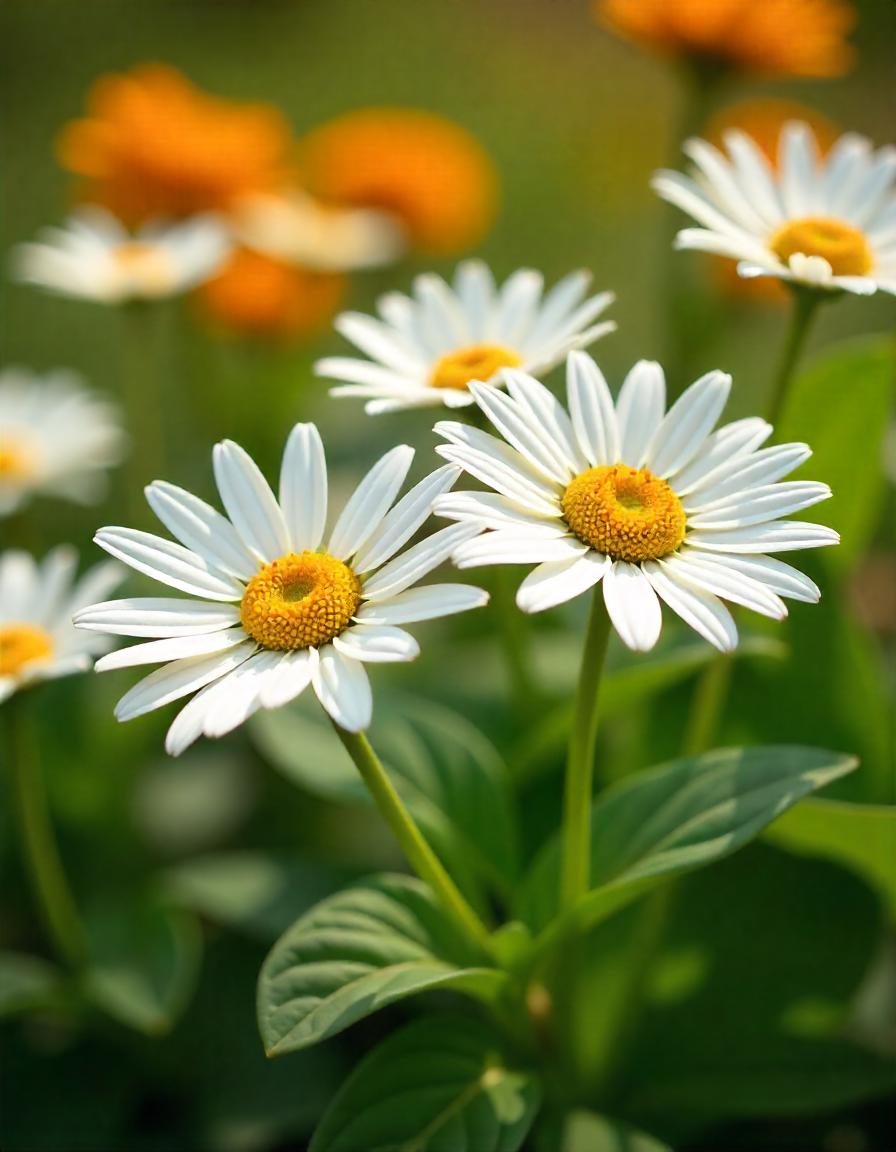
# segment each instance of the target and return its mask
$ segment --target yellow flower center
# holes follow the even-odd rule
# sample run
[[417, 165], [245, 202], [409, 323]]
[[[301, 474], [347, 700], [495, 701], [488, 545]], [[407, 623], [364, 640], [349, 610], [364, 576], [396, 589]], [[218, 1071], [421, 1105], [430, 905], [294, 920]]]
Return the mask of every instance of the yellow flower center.
[[770, 247], [785, 265], [794, 254], [821, 257], [828, 262], [835, 276], [864, 276], [871, 270], [873, 262], [871, 253], [866, 237], [860, 230], [838, 220], [820, 217], [811, 217], [789, 222], [771, 237]]
[[346, 628], [357, 610], [361, 599], [361, 581], [346, 564], [330, 555], [305, 551], [300, 554], [290, 553], [266, 565], [249, 581], [241, 602], [241, 622], [246, 632], [264, 648], [282, 651], [316, 647], [326, 644]]
[[434, 388], [465, 389], [472, 380], [487, 382], [499, 369], [507, 367], [519, 367], [522, 361], [518, 354], [502, 346], [487, 344], [479, 344], [466, 347], [441, 357], [437, 362], [432, 372], [429, 384]]
[[165, 293], [176, 283], [176, 272], [168, 253], [158, 246], [140, 241], [122, 243], [114, 250], [114, 258], [121, 272], [126, 275], [144, 291], [150, 293]]
[[622, 464], [592, 468], [576, 477], [566, 488], [561, 501], [564, 516], [569, 527], [582, 542], [614, 559], [636, 563], [664, 557], [677, 549], [685, 537], [686, 516], [680, 500], [669, 484], [655, 476], [647, 468], [637, 469]]
[[27, 447], [19, 443], [7, 442], [0, 442], [0, 479], [13, 480], [25, 478], [32, 472], [32, 454]]
[[23, 623], [0, 626], [0, 676], [6, 677], [18, 675], [25, 666], [33, 662], [47, 659], [52, 656], [53, 650], [52, 639], [46, 631], [33, 625]]

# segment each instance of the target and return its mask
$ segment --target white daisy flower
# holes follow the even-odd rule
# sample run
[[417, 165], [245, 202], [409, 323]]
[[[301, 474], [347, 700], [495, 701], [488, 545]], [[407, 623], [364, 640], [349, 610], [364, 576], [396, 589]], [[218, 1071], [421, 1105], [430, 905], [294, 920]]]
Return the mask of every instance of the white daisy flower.
[[489, 268], [478, 259], [459, 264], [452, 287], [434, 273], [415, 278], [412, 296], [389, 292], [378, 301], [379, 319], [353, 312], [341, 314], [334, 323], [337, 330], [371, 359], [331, 357], [316, 362], [317, 375], [347, 382], [331, 390], [331, 395], [367, 398], [366, 411], [370, 414], [427, 406], [463, 407], [474, 402], [468, 386], [474, 380], [497, 385], [501, 368], [512, 367], [532, 372], [550, 370], [572, 349], [587, 346], [616, 327], [613, 322], [594, 323], [615, 297], [609, 292], [587, 297], [590, 275], [583, 271], [570, 274], [543, 295], [543, 275], [530, 269], [517, 270], [498, 290]]
[[72, 615], [100, 596], [107, 595], [122, 581], [123, 571], [118, 564], [107, 562], [95, 566], [76, 581], [77, 552], [64, 544], [50, 551], [39, 566], [26, 551], [10, 550], [0, 553], [0, 702], [18, 690], [41, 680], [57, 678], [87, 669], [93, 658], [110, 647], [107, 638], [76, 631], [72, 623]]
[[460, 423], [440, 422], [435, 429], [450, 442], [436, 451], [494, 489], [492, 493], [459, 493], [441, 496], [433, 507], [437, 514], [478, 527], [484, 534], [460, 544], [453, 557], [461, 568], [497, 563], [538, 564], [521, 584], [516, 601], [522, 610], [536, 613], [571, 599], [602, 581], [605, 603], [614, 627], [628, 647], [644, 652], [654, 647], [661, 630], [661, 600], [708, 641], [724, 652], [735, 648], [738, 630], [722, 598], [777, 619], [787, 615], [782, 596], [813, 602], [821, 595], [814, 583], [797, 570], [766, 554], [838, 543], [836, 532], [816, 524], [781, 519], [830, 496], [828, 485], [807, 481], [777, 482], [812, 454], [804, 443], [760, 448], [773, 429], [760, 418], [743, 419], [713, 431], [730, 391], [730, 377], [716, 370], [696, 381], [665, 414], [665, 379], [659, 364], [640, 361], [625, 378], [615, 408], [604, 377], [589, 355], [574, 351], [567, 362], [568, 413], [542, 384], [520, 371], [505, 371], [508, 394], [476, 384], [470, 385], [477, 403], [503, 439]]
[[310, 683], [326, 711], [344, 730], [361, 731], [371, 723], [372, 699], [365, 663], [413, 660], [419, 653], [417, 641], [399, 625], [449, 615], [485, 604], [488, 594], [475, 587], [450, 584], [413, 587], [478, 530], [473, 525], [451, 525], [397, 554], [430, 516], [434, 498], [450, 488], [461, 470], [448, 465], [427, 476], [394, 505], [415, 453], [409, 446], [397, 446], [375, 464], [344, 507], [321, 551], [327, 513], [327, 471], [322, 443], [314, 424], [297, 424], [289, 437], [282, 462], [278, 500], [247, 452], [229, 440], [215, 446], [213, 457], [215, 477], [227, 517], [190, 493], [165, 482], [155, 482], [146, 489], [149, 505], [180, 544], [142, 531], [115, 527], [101, 529], [95, 539], [101, 547], [137, 570], [197, 599], [167, 597], [117, 600], [88, 607], [75, 618], [79, 627], [150, 640], [111, 654], [96, 664], [99, 670], [164, 662], [126, 694], [115, 709], [119, 721], [131, 719], [195, 692], [169, 729], [165, 748], [177, 756], [201, 734], [216, 738], [232, 730], [259, 708], [277, 708], [298, 696]]
[[41, 377], [23, 368], [9, 368], [0, 373], [0, 517], [16, 511], [34, 494], [50, 495], [87, 503], [100, 499], [105, 486], [105, 470], [121, 461], [126, 441], [117, 407], [83, 386], [77, 375], [66, 371], [53, 371]]
[[70, 217], [64, 227], [45, 229], [39, 242], [20, 244], [14, 252], [14, 269], [18, 278], [60, 294], [112, 304], [128, 300], [163, 298], [186, 291], [212, 276], [220, 267], [233, 246], [227, 228], [216, 216], [198, 216], [180, 223], [150, 222], [132, 234], [107, 211], [95, 206], [83, 209]]
[[694, 218], [701, 226], [680, 231], [675, 246], [709, 252], [737, 260], [741, 277], [771, 276], [819, 289], [842, 290], [865, 295], [881, 290], [896, 294], [896, 149], [889, 147], [874, 151], [869, 140], [852, 133], [842, 136], [823, 159], [811, 127], [800, 121], [786, 124], [780, 136], [778, 171], [774, 170], [754, 140], [735, 129], [724, 133], [727, 156], [703, 139], [688, 139], [683, 149], [697, 167], [692, 176], [664, 170], [655, 175], [651, 184], [658, 194]]

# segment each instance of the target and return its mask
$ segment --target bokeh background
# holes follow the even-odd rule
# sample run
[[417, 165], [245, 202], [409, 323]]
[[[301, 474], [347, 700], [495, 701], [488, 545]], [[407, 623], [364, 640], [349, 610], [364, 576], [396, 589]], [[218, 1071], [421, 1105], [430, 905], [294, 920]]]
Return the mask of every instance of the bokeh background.
[[[62, 125], [79, 114], [95, 77], [145, 61], [165, 61], [217, 95], [276, 103], [299, 133], [358, 106], [393, 104], [438, 111], [470, 129], [495, 161], [502, 187], [498, 219], [478, 250], [500, 277], [525, 264], [542, 270], [550, 281], [582, 265], [619, 298], [611, 313], [620, 328], [595, 350], [613, 384], [640, 357], [666, 360], [675, 389], [712, 367], [734, 373], [730, 418], [761, 408], [784, 333], [785, 309], [726, 291], [708, 258], [670, 251], [673, 217], [647, 186], [656, 167], [678, 165], [685, 92], [676, 69], [600, 29], [580, 0], [167, 0], [5, 1], [0, 9], [0, 85], [3, 121], [1, 254], [61, 217], [71, 200], [71, 179], [56, 163], [53, 144]], [[4, 1028], [0, 1134], [7, 1150], [234, 1150], [299, 1148], [340, 1078], [391, 1021], [368, 1022], [311, 1054], [265, 1063], [253, 1018], [255, 974], [269, 943], [300, 911], [352, 873], [397, 865], [396, 852], [371, 811], [328, 800], [326, 783], [302, 791], [277, 771], [276, 738], [242, 733], [169, 762], [160, 754], [165, 717], [148, 716], [122, 729], [111, 718], [124, 678], [117, 674], [50, 685], [39, 700], [49, 789], [75, 889], [104, 933], [150, 962], [144, 1017], [135, 1027], [99, 1013], [58, 1009]], [[624, 1110], [691, 1149], [883, 1152], [894, 1144], [884, 1089], [837, 1093], [831, 1068], [797, 1063], [802, 1081], [828, 1085], [828, 1100], [754, 1090], [761, 1107], [714, 1108], [712, 1071], [742, 1036], [741, 1098], [786, 1007], [817, 1028], [859, 984], [883, 945], [880, 894], [853, 872], [762, 844], [693, 882], [668, 946], [686, 987], [702, 940], [716, 967], [697, 1005], [671, 997], [640, 1039], [658, 1090], [635, 1085]], [[789, 662], [768, 657], [739, 664], [722, 742], [800, 740], [863, 754], [863, 768], [840, 789], [850, 799], [894, 803], [892, 744], [894, 496], [876, 498], [866, 547], [835, 572], [807, 564], [827, 590], [819, 610], [796, 606], [785, 638], [797, 655]], [[418, 446], [417, 476], [431, 464], [431, 412], [368, 419], [356, 402], [331, 400], [310, 369], [316, 356], [346, 351], [332, 330], [287, 346], [211, 332], [183, 300], [160, 309], [146, 338], [145, 368], [162, 375], [170, 480], [211, 497], [210, 446], [224, 435], [237, 439], [273, 474], [291, 422], [314, 418], [347, 485], [382, 451], [402, 439]], [[40, 370], [71, 366], [105, 393], [122, 393], [121, 317], [114, 310], [46, 295], [5, 278], [0, 291], [0, 360]], [[859, 66], [838, 80], [732, 80], [719, 91], [716, 110], [747, 96], [780, 96], [807, 103], [841, 125], [887, 143], [896, 122], [896, 7], [891, 0], [861, 0], [855, 36]], [[506, 688], [485, 615], [448, 628], [430, 626], [412, 687], [476, 720], [504, 751], [514, 748], [514, 718], [498, 704]], [[609, 718], [604, 759], [622, 774], [676, 753], [693, 682], [689, 677]], [[29, 543], [37, 553], [64, 539], [95, 560], [92, 531], [124, 514], [120, 476], [103, 508], [86, 510], [43, 500], [28, 517]], [[5, 801], [0, 807], [5, 944], [42, 950]], [[883, 295], [830, 306], [813, 335], [810, 357], [836, 341], [894, 330], [894, 300]], [[575, 676], [576, 608], [536, 624], [534, 647], [543, 679], [559, 697]], [[525, 844], [535, 847], [557, 817], [559, 753], [520, 783]], [[348, 303], [365, 311], [385, 288], [406, 288], [418, 270], [450, 271], [455, 259], [409, 258], [395, 267], [352, 276]], [[662, 1079], [681, 1057], [674, 1037], [690, 1032], [698, 1055], [676, 1089]], [[595, 982], [612, 959], [612, 940], [595, 943]], [[759, 917], [775, 927], [761, 946], [753, 929]], [[171, 989], [169, 975], [184, 954], [182, 985]]]

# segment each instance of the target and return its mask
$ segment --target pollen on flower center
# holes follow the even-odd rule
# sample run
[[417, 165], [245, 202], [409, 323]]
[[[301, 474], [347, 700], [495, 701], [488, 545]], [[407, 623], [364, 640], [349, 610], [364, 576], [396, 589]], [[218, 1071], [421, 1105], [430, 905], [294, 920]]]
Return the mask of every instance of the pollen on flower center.
[[560, 503], [568, 526], [580, 540], [596, 550], [615, 559], [635, 563], [664, 557], [677, 549], [685, 537], [686, 516], [680, 500], [667, 482], [655, 476], [646, 468], [636, 469], [623, 464], [592, 468], [579, 475], [567, 486]]
[[30, 624], [22, 623], [0, 626], [0, 676], [16, 676], [27, 665], [33, 662], [47, 659], [53, 655], [53, 643], [49, 634], [43, 629]]
[[430, 378], [430, 386], [438, 388], [465, 389], [471, 381], [478, 380], [486, 382], [501, 368], [521, 366], [521, 357], [513, 351], [502, 346], [482, 343], [462, 348], [441, 357], [435, 365]]
[[771, 237], [770, 247], [785, 265], [794, 254], [821, 257], [828, 262], [835, 276], [862, 276], [870, 272], [873, 264], [871, 252], [866, 238], [862, 231], [839, 220], [821, 217], [810, 217], [789, 222]]
[[361, 581], [346, 564], [330, 555], [306, 551], [299, 554], [290, 553], [266, 565], [249, 581], [241, 602], [241, 622], [246, 632], [266, 649], [285, 651], [320, 646], [329, 642], [347, 627], [358, 608], [361, 597]]
[[24, 478], [32, 473], [34, 463], [31, 445], [18, 442], [8, 441], [4, 442], [0, 441], [0, 479], [14, 480]]

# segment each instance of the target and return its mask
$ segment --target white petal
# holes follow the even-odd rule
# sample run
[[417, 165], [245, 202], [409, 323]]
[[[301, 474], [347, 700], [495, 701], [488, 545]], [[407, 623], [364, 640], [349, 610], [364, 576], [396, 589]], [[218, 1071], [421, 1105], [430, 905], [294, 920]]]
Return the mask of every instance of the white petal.
[[540, 612], [566, 602], [584, 593], [600, 581], [613, 563], [609, 558], [590, 550], [584, 554], [571, 559], [544, 562], [527, 575], [519, 587], [516, 598], [517, 607], [528, 613]]
[[666, 478], [685, 466], [695, 457], [720, 416], [727, 400], [731, 385], [731, 376], [714, 370], [700, 378], [687, 389], [668, 411], [650, 442], [645, 458], [646, 465], [661, 478]]
[[372, 695], [368, 676], [362, 663], [344, 656], [331, 645], [327, 645], [319, 651], [319, 663], [313, 679], [314, 690], [325, 710], [338, 725], [347, 731], [356, 732], [368, 728], [372, 717]]
[[258, 561], [250, 552], [230, 522], [207, 503], [183, 489], [163, 481], [156, 481], [145, 489], [147, 501], [159, 519], [178, 540], [215, 568], [246, 581], [258, 572]]
[[775, 522], [722, 531], [699, 531], [687, 534], [687, 543], [691, 546], [712, 551], [753, 554], [794, 550], [839, 544], [839, 534], [825, 526], [807, 522]]
[[533, 530], [534, 535], [559, 536], [568, 534], [568, 528], [561, 518], [559, 508], [549, 516], [542, 516], [529, 512], [506, 497], [497, 493], [477, 492], [454, 492], [440, 497], [434, 504], [433, 511], [435, 515], [454, 520], [474, 522], [484, 529], [502, 529]]
[[480, 342], [492, 335], [492, 322], [495, 300], [495, 289], [494, 280], [489, 269], [482, 261], [473, 259], [461, 262], [458, 266], [455, 275], [454, 288], [464, 312], [470, 337], [473, 342]]
[[661, 562], [661, 567], [671, 576], [701, 591], [716, 595], [724, 599], [744, 606], [774, 619], [782, 619], [787, 613], [786, 607], [781, 599], [763, 584], [720, 563], [714, 563], [709, 556], [704, 559], [699, 555], [689, 552], [682, 555], [672, 556]]
[[213, 451], [213, 464], [216, 481], [222, 501], [233, 524], [245, 544], [264, 562], [269, 562], [288, 553], [290, 549], [289, 535], [282, 513], [272, 492], [257, 465], [241, 447], [232, 441], [225, 441], [216, 445]]
[[453, 558], [456, 565], [460, 568], [476, 567], [499, 563], [528, 564], [539, 564], [546, 561], [570, 559], [583, 555], [587, 550], [587, 546], [570, 536], [559, 538], [548, 538], [520, 533], [508, 530], [489, 531], [458, 546], [454, 551]]
[[389, 562], [364, 583], [362, 593], [363, 599], [380, 601], [391, 598], [418, 581], [449, 558], [458, 546], [478, 533], [478, 526], [460, 522], [439, 530]]
[[434, 500], [454, 484], [462, 471], [454, 465], [445, 465], [432, 473], [410, 490], [383, 519], [364, 545], [356, 552], [353, 564], [354, 570], [359, 573], [369, 572], [379, 567], [394, 555], [417, 531], [432, 513]]
[[406, 477], [414, 455], [414, 449], [406, 445], [399, 445], [388, 452], [370, 469], [352, 494], [338, 519], [331, 535], [328, 550], [334, 556], [343, 560], [350, 557], [363, 546], [376, 529], [395, 499]]
[[508, 445], [481, 431], [451, 422], [436, 423], [435, 432], [452, 440], [450, 444], [437, 446], [436, 451], [440, 456], [463, 467], [467, 472], [527, 510], [549, 516], [559, 514], [560, 485], [552, 486], [537, 476], [522, 456]]
[[175, 598], [129, 598], [94, 604], [75, 613], [74, 623], [77, 627], [111, 634], [136, 637], [162, 637], [189, 636], [221, 631], [241, 622], [239, 607], [215, 603], [207, 603]]
[[484, 606], [489, 600], [488, 592], [472, 586], [459, 584], [435, 584], [428, 586], [408, 589], [386, 600], [365, 603], [357, 613], [358, 621], [367, 624], [397, 625], [417, 622], [446, 616]]
[[555, 445], [540, 424], [527, 417], [526, 410], [522, 411], [512, 397], [491, 386], [471, 382], [469, 389], [480, 408], [505, 440], [523, 456], [532, 467], [552, 481], [565, 485], [572, 478], [573, 470], [565, 456], [562, 446]]
[[606, 380], [594, 361], [585, 353], [576, 351], [570, 353], [567, 360], [567, 387], [570, 415], [577, 442], [588, 463], [597, 466], [619, 463], [619, 440], [615, 409]]
[[[527, 372], [514, 369], [505, 369], [500, 375], [509, 393], [517, 403], [522, 414], [529, 419], [533, 427], [542, 428], [548, 438], [559, 461], [574, 473], [582, 470], [586, 462], [578, 447], [570, 418], [560, 402], [549, 389]], [[559, 354], [553, 362], [559, 362]]]
[[695, 489], [713, 482], [723, 469], [730, 470], [733, 461], [746, 455], [756, 449], [772, 433], [772, 426], [760, 418], [746, 418], [726, 425], [708, 437], [696, 458], [688, 465], [670, 477], [675, 491], [681, 498]]
[[315, 424], [295, 424], [288, 439], [282, 460], [279, 491], [279, 500], [293, 552], [316, 551], [323, 537], [327, 513], [328, 480], [324, 448]]
[[551, 338], [564, 321], [579, 305], [584, 298], [591, 280], [591, 274], [583, 269], [569, 274], [562, 279], [545, 294], [535, 321], [526, 339], [526, 346], [535, 345]]
[[64, 615], [70, 619], [85, 608], [107, 596], [122, 583], [125, 571], [116, 561], [107, 561], [93, 566], [84, 573], [73, 589], [65, 605]]
[[259, 708], [261, 703], [260, 694], [263, 686], [276, 672], [284, 658], [284, 652], [263, 650], [256, 653], [211, 687], [206, 703], [202, 732], [210, 738], [218, 738], [230, 732], [241, 724]]
[[330, 395], [382, 395], [398, 397], [425, 383], [427, 373], [422, 370], [413, 375], [401, 374], [371, 362], [344, 357], [329, 357], [316, 362], [314, 366], [315, 375], [329, 379], [341, 380], [358, 387], [333, 388]]
[[745, 575], [762, 583], [777, 595], [809, 603], [817, 603], [821, 597], [820, 589], [810, 578], [795, 568], [772, 557], [761, 555], [730, 555], [723, 553], [696, 553], [711, 556], [719, 564], [738, 574]]
[[348, 312], [337, 316], [333, 326], [342, 335], [372, 359], [401, 374], [418, 374], [421, 368], [421, 359], [402, 337], [387, 325], [361, 313]]
[[180, 545], [149, 533], [127, 528], [102, 528], [94, 537], [95, 542], [106, 551], [135, 569], [163, 583], [192, 594], [214, 600], [229, 601], [241, 599], [244, 587], [235, 578], [211, 569], [203, 558]]
[[227, 650], [249, 639], [240, 627], [229, 630], [154, 640], [118, 650], [104, 656], [95, 663], [95, 671], [99, 672], [155, 663], [163, 663], [182, 658], [206, 655]]
[[826, 484], [808, 481], [802, 482], [794, 481], [757, 487], [710, 505], [703, 506], [699, 512], [688, 516], [688, 528], [695, 530], [736, 528], [778, 519], [811, 506], [831, 496], [830, 488]]
[[531, 327], [543, 289], [543, 276], [539, 272], [529, 269], [518, 269], [504, 283], [499, 294], [494, 324], [496, 336], [500, 344], [514, 348], [523, 341]]
[[[792, 471], [811, 456], [811, 450], [806, 444], [790, 443], [771, 447], [750, 453], [735, 452], [727, 462], [718, 464], [691, 486], [684, 504], [686, 511], [696, 511], [706, 505], [741, 492], [746, 492], [757, 486], [772, 483]], [[674, 487], [679, 492], [677, 479]]]
[[447, 284], [440, 276], [432, 273], [424, 273], [415, 278], [413, 286], [418, 305], [417, 322], [424, 335], [424, 340], [428, 347], [438, 350], [439, 354], [465, 347], [470, 341], [463, 310]]
[[755, 209], [748, 194], [722, 154], [714, 146], [698, 138], [690, 138], [683, 144], [683, 150], [703, 173], [708, 192], [730, 218], [747, 230], [760, 233], [766, 230], [766, 222]]
[[616, 407], [619, 436], [620, 461], [636, 468], [641, 466], [647, 446], [659, 427], [665, 410], [665, 378], [662, 367], [657, 362], [642, 360], [633, 367], [626, 377], [620, 390]]
[[302, 693], [311, 681], [318, 663], [318, 654], [316, 649], [305, 649], [284, 653], [283, 658], [273, 671], [267, 676], [260, 690], [260, 702], [262, 707], [272, 709], [285, 705]]
[[711, 594], [698, 591], [691, 586], [675, 579], [659, 563], [651, 561], [643, 564], [643, 570], [657, 593], [669, 607], [699, 634], [721, 651], [731, 651], [737, 646], [737, 629], [731, 614], [718, 598]]
[[153, 710], [195, 691], [227, 674], [251, 656], [257, 646], [252, 642], [247, 642], [226, 652], [177, 660], [158, 669], [146, 676], [121, 698], [115, 710], [116, 718], [123, 722]]
[[392, 625], [369, 625], [361, 623], [347, 629], [332, 641], [334, 648], [348, 658], [365, 662], [387, 662], [410, 661], [416, 658], [420, 652], [419, 644], [412, 635], [400, 628]]
[[36, 623], [53, 626], [58, 620], [78, 562], [77, 551], [67, 545], [58, 545], [47, 553], [40, 567], [34, 607]]
[[613, 626], [627, 647], [635, 651], [650, 651], [655, 645], [659, 637], [662, 623], [662, 614], [657, 595], [639, 565], [616, 561], [606, 571], [603, 583], [604, 601]]

